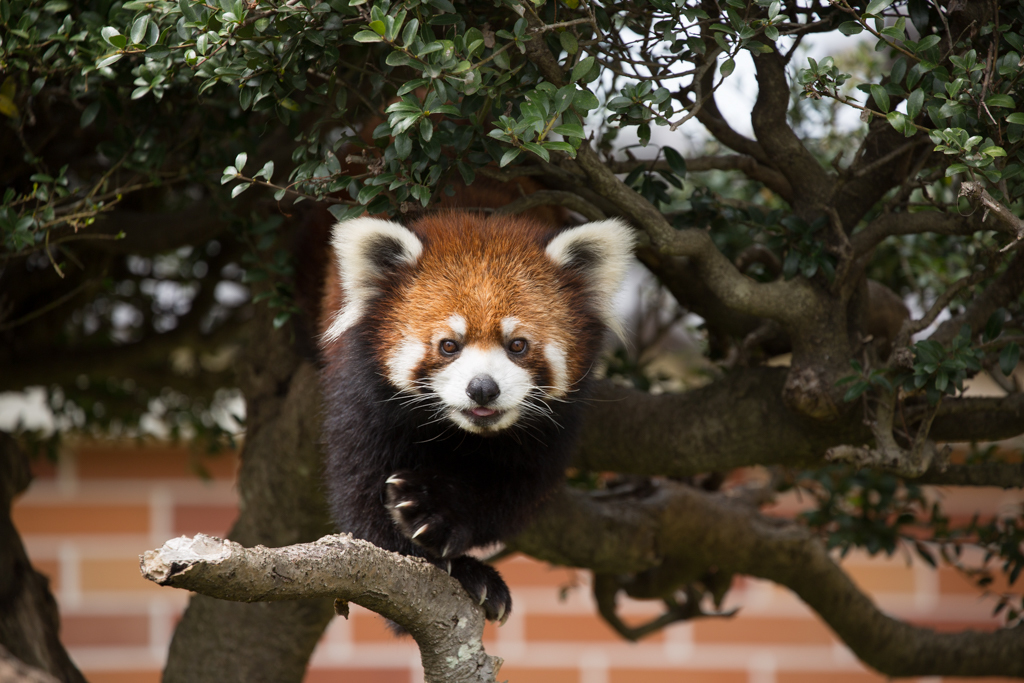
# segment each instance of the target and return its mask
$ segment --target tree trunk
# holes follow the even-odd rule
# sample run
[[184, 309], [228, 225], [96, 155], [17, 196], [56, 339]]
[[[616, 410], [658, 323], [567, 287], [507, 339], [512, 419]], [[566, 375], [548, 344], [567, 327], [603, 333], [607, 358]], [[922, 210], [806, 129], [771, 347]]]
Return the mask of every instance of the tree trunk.
[[[27, 488], [31, 479], [28, 457], [12, 437], [0, 431], [0, 645], [0, 649], [27, 665], [25, 671], [32, 669], [41, 670], [66, 683], [85, 683], [85, 679], [72, 662], [59, 640], [59, 616], [56, 603], [49, 589], [48, 579], [33, 569], [10, 515], [11, 505], [15, 496]], [[21, 671], [5, 656], [11, 671]]]
[[[228, 537], [247, 547], [259, 544], [274, 548], [313, 540], [333, 532], [321, 488], [320, 405], [317, 370], [310, 361], [300, 358], [289, 341], [289, 329], [272, 330], [267, 307], [261, 306], [250, 328], [250, 341], [241, 363], [239, 382], [247, 401], [246, 433], [238, 481], [240, 515]], [[240, 604], [195, 595], [175, 632], [163, 678], [166, 683], [300, 683], [310, 656], [322, 632], [334, 614], [332, 601], [320, 599], [273, 603]]]

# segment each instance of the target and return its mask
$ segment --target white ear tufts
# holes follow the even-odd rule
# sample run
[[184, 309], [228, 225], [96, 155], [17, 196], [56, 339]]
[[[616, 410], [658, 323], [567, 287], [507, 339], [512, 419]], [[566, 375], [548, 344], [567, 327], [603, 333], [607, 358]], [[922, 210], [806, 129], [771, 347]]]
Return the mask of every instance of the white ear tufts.
[[587, 280], [603, 321], [619, 338], [625, 338], [621, 324], [614, 312], [614, 298], [623, 283], [629, 268], [635, 243], [635, 237], [630, 227], [618, 217], [584, 224], [561, 232], [550, 241], [546, 249], [548, 256], [558, 267], [578, 269]]
[[337, 223], [334, 228], [331, 241], [344, 295], [344, 306], [336, 314], [331, 324], [320, 339], [322, 343], [334, 341], [361, 319], [367, 303], [379, 292], [379, 281], [389, 271], [401, 266], [416, 265], [424, 246], [414, 233], [398, 223], [369, 217], [361, 217]]

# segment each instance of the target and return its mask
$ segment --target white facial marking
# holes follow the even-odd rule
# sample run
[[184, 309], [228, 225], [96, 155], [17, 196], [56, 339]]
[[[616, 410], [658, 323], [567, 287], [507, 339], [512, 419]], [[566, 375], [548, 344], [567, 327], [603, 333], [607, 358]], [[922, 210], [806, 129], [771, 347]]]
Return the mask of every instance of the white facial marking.
[[550, 342], [543, 345], [543, 353], [550, 367], [553, 387], [547, 391], [554, 397], [564, 397], [568, 392], [568, 377], [567, 356], [562, 346], [554, 342]]
[[362, 217], [340, 222], [334, 227], [331, 242], [335, 257], [335, 266], [339, 269], [345, 300], [343, 308], [337, 312], [329, 327], [322, 336], [321, 343], [333, 342], [362, 318], [366, 304], [378, 291], [377, 279], [380, 274], [381, 264], [375, 260], [374, 247], [382, 243], [394, 245], [396, 259], [407, 264], [416, 264], [422, 253], [423, 245], [415, 234], [400, 224], [370, 217]]
[[[451, 411], [450, 417], [460, 427], [468, 431], [477, 433], [498, 431], [514, 424], [520, 417], [520, 404], [524, 401], [533, 385], [529, 372], [509, 359], [503, 348], [497, 346], [483, 347], [479, 345], [471, 345], [464, 348], [456, 359], [432, 378], [433, 389]], [[500, 395], [488, 406], [503, 413], [501, 419], [486, 427], [479, 426], [463, 415], [462, 411], [471, 409], [478, 406], [466, 393], [470, 380], [480, 375], [490, 376], [499, 387]]]
[[501, 327], [503, 335], [506, 339], [512, 336], [516, 328], [520, 325], [520, 321], [514, 317], [506, 317], [501, 320]]
[[467, 324], [466, 320], [463, 316], [456, 314], [452, 314], [447, 321], [449, 326], [454, 333], [460, 337], [464, 337], [467, 330]]
[[395, 387], [403, 391], [414, 391], [416, 387], [414, 383], [414, 371], [424, 357], [426, 350], [424, 344], [414, 337], [406, 335], [391, 351], [387, 357], [386, 362], [388, 373], [388, 378]]

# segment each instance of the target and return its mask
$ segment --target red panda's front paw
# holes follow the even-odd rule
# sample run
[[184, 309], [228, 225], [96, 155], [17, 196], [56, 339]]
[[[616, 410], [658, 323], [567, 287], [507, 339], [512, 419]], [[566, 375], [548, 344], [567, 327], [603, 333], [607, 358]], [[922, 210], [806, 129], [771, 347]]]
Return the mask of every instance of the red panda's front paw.
[[449, 563], [450, 568], [449, 573], [460, 582], [471, 598], [484, 608], [486, 619], [504, 624], [511, 612], [512, 602], [508, 587], [496, 569], [471, 557], [466, 556], [456, 558]]
[[460, 556], [470, 547], [471, 533], [467, 526], [457, 521], [445, 501], [458, 494], [438, 478], [426, 476], [410, 471], [402, 471], [391, 475], [386, 481], [386, 505], [391, 516], [402, 533], [434, 558], [446, 559]]

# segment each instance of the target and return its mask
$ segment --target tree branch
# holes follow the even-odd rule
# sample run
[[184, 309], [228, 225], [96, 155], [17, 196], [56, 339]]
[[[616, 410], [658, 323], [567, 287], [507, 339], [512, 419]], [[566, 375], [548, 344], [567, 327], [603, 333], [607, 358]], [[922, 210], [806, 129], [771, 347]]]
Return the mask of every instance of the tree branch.
[[964, 324], [968, 324], [975, 333], [981, 329], [995, 310], [1006, 305], [1018, 298], [1024, 290], [1024, 252], [1018, 251], [1005, 271], [995, 281], [976, 296], [961, 314], [954, 316], [941, 324], [932, 335], [931, 339], [947, 344], [957, 335]]
[[[679, 477], [746, 466], [780, 464], [799, 466], [820, 463], [826, 450], [836, 445], [867, 443], [872, 440], [871, 430], [863, 423], [860, 411], [851, 411], [831, 423], [822, 423], [798, 415], [779, 400], [788, 369], [758, 366], [735, 371], [706, 386], [683, 393], [653, 395], [606, 381], [598, 382], [591, 393], [580, 444], [573, 464], [585, 470]], [[1000, 398], [946, 398], [940, 405], [928, 436], [936, 441], [959, 442], [1006, 439], [1024, 433], [1024, 393]], [[977, 484], [1001, 485], [994, 469], [986, 473], [971, 466]], [[914, 423], [920, 419], [915, 406], [907, 407], [907, 419]]]
[[669, 481], [655, 482], [653, 493], [639, 499], [596, 495], [565, 488], [538, 516], [530, 528], [509, 544], [516, 549], [552, 563], [587, 568], [604, 573], [668, 572], [681, 582], [712, 566], [727, 574], [738, 573], [767, 579], [791, 589], [826, 621], [836, 634], [867, 664], [888, 676], [1024, 676], [1024, 626], [987, 633], [974, 632], [938, 633], [893, 619], [880, 611], [833, 561], [823, 543], [807, 528], [795, 523], [766, 517], [739, 501]]
[[770, 159], [770, 164], [784, 174], [793, 188], [796, 202], [803, 202], [813, 206], [824, 205], [834, 186], [834, 181], [822, 168], [815, 157], [807, 150], [788, 124], [787, 117], [790, 90], [785, 71], [785, 63], [777, 52], [754, 56], [759, 92], [751, 117], [751, 122], [759, 143]]
[[492, 683], [502, 660], [486, 655], [481, 641], [485, 620], [483, 610], [475, 604], [457, 581], [424, 560], [391, 553], [348, 534], [324, 537], [315, 542], [279, 548], [246, 548], [234, 542], [200, 534], [191, 539], [184, 537], [168, 541], [161, 549], [148, 551], [139, 559], [142, 575], [160, 585], [181, 588], [219, 599], [243, 602], [269, 602], [285, 600], [328, 598], [355, 603], [379, 613], [404, 627], [419, 644], [426, 681], [433, 683]]
[[759, 283], [741, 273], [717, 248], [706, 231], [698, 229], [675, 230], [652, 204], [623, 183], [585, 142], [578, 150], [577, 161], [590, 180], [592, 187], [616, 205], [623, 214], [648, 234], [656, 247], [666, 254], [692, 257], [700, 275], [724, 304], [739, 311], [763, 317], [769, 317], [785, 322], [793, 322], [804, 319], [815, 311], [818, 303], [811, 285], [803, 279]]
[[[791, 202], [793, 191], [788, 180], [775, 169], [759, 163], [754, 157], [743, 155], [718, 155], [720, 156], [700, 157], [686, 159], [687, 172], [700, 172], [712, 170], [739, 170], [749, 178], [760, 182], [786, 200]], [[616, 173], [628, 173], [638, 165], [642, 164], [652, 171], [672, 171], [666, 160], [656, 161], [610, 161], [606, 164]]]
[[926, 232], [949, 235], [969, 235], [986, 228], [982, 223], [978, 214], [964, 216], [952, 213], [943, 213], [929, 211], [916, 213], [887, 213], [879, 216], [850, 238], [855, 256], [863, 256], [889, 236], [926, 233]]

